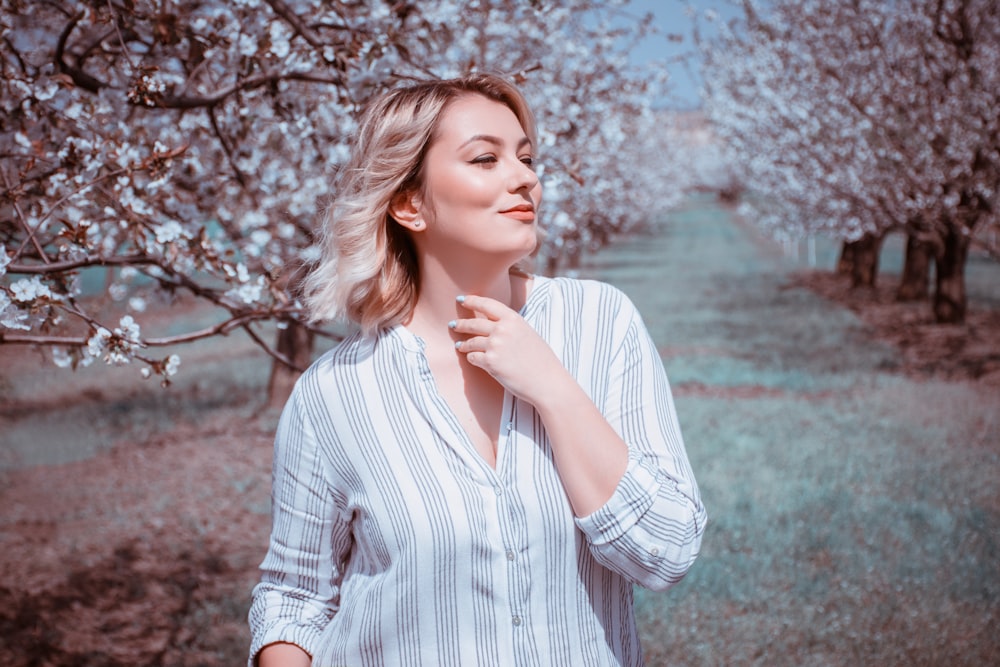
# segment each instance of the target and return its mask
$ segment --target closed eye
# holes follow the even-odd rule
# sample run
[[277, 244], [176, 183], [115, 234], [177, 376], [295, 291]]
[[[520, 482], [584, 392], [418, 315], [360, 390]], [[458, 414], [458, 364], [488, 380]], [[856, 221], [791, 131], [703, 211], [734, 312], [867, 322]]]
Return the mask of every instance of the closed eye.
[[490, 154], [479, 156], [470, 161], [472, 164], [485, 165], [490, 165], [494, 164], [498, 161], [495, 155]]

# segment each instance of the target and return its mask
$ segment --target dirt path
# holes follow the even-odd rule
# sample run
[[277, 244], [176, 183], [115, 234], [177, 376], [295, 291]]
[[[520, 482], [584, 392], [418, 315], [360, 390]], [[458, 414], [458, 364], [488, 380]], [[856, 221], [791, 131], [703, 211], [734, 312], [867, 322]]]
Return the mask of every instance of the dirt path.
[[[991, 380], [996, 357], [996, 313], [976, 325], [967, 354], [985, 359], [977, 376], [971, 364], [912, 364], [898, 339], [880, 339], [878, 325], [838, 303], [838, 294], [808, 281], [719, 208], [695, 205], [655, 236], [623, 243], [592, 260], [585, 273], [619, 284], [637, 303], [666, 360], [689, 450], [712, 520], [701, 559], [689, 578], [666, 596], [639, 592], [638, 606], [649, 665], [988, 664], [999, 656], [1000, 508], [995, 480], [1000, 476], [1000, 394]], [[245, 659], [247, 602], [266, 543], [270, 441], [276, 415], [259, 411], [268, 362], [245, 341], [231, 340], [184, 352], [181, 380], [166, 392], [134, 378], [134, 369], [76, 374], [41, 367], [28, 354], [0, 349], [0, 439], [0, 565], [8, 576], [0, 584], [0, 649], [10, 665], [236, 665]]]

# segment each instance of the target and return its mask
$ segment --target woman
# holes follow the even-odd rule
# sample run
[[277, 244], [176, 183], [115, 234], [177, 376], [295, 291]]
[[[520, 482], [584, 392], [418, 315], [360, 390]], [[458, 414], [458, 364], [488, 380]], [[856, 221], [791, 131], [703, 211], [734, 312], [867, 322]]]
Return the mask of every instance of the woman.
[[536, 215], [542, 190], [533, 168], [536, 139], [532, 117], [520, 92], [499, 77], [480, 75], [415, 85], [383, 95], [364, 116], [352, 159], [341, 173], [337, 202], [324, 220], [324, 259], [306, 283], [310, 307], [317, 320], [348, 316], [361, 329], [316, 362], [301, 378], [281, 417], [275, 444], [272, 535], [251, 609], [252, 659], [267, 665], [641, 665], [642, 659], [632, 609], [632, 583], [662, 591], [682, 578], [697, 555], [706, 518], [683, 444], [663, 366], [636, 310], [622, 293], [603, 283], [534, 276], [513, 268], [532, 253], [537, 243]]

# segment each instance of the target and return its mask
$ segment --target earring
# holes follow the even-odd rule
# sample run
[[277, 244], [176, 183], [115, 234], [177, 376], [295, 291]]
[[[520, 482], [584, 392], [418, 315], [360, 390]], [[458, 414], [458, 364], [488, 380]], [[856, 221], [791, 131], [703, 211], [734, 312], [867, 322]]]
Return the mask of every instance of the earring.
[[422, 226], [422, 221], [418, 220], [416, 220], [415, 222], [414, 220], [413, 226], [416, 228], [418, 228]]

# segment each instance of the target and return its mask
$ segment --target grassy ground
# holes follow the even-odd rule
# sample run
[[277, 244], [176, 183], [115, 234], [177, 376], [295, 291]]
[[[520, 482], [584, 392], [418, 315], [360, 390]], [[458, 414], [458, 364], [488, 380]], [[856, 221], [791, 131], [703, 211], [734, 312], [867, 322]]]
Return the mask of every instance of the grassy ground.
[[[800, 267], [732, 219], [729, 212], [702, 201], [671, 217], [662, 232], [619, 244], [591, 260], [583, 273], [618, 284], [636, 301], [665, 358], [692, 462], [711, 518], [701, 557], [688, 578], [666, 595], [638, 591], [638, 611], [648, 664], [659, 665], [974, 665], [1000, 664], [1000, 394], [996, 384], [906, 376], [906, 359], [855, 313], [804, 288], [793, 272]], [[268, 363], [245, 338], [232, 337], [185, 350], [179, 382], [166, 391], [136, 378], [136, 369], [88, 369], [76, 374], [41, 366], [29, 353], [0, 350], [0, 564], [8, 576], [0, 584], [0, 650], [11, 664], [120, 667], [139, 665], [237, 665], [245, 658], [247, 600], [267, 541], [268, 465], [275, 414], [259, 411]], [[972, 308], [997, 307], [998, 266], [981, 261], [969, 271]], [[816, 255], [829, 266], [834, 250], [822, 245]]]
[[[789, 263], [770, 252], [720, 210], [698, 207], [673, 216], [665, 234], [624, 244], [596, 259], [590, 272], [617, 284], [634, 297], [662, 351], [675, 392], [689, 452], [711, 519], [701, 558], [687, 579], [667, 595], [639, 592], [638, 603], [644, 644], [650, 665], [979, 665], [1000, 663], [1000, 392], [998, 388], [898, 376], [899, 351], [870, 338], [863, 322], [850, 312], [788, 283]], [[996, 272], [982, 278], [998, 285]], [[977, 282], [971, 290], [988, 291]]]

